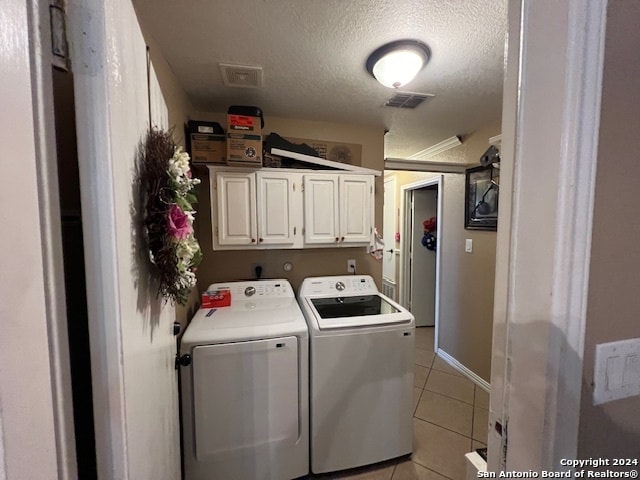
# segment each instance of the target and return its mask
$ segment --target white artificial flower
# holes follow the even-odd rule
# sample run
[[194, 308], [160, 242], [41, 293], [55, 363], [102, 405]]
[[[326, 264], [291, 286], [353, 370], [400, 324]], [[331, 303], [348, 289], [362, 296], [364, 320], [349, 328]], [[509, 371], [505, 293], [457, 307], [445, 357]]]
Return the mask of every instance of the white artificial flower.
[[177, 283], [176, 281], [176, 286], [181, 289], [186, 288], [190, 289], [194, 287], [196, 283], [196, 277], [194, 273], [190, 271], [186, 271], [179, 277]]
[[169, 160], [169, 171], [174, 177], [180, 181], [180, 177], [186, 176], [186, 174], [190, 169], [189, 165], [189, 161], [190, 157], [187, 153], [183, 151], [181, 146], [179, 146], [175, 149], [173, 157]]

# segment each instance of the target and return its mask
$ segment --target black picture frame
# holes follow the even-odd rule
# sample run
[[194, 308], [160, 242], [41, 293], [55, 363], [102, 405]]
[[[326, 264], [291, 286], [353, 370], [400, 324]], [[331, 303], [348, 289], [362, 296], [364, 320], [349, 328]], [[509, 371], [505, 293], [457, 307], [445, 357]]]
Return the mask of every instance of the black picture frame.
[[497, 231], [498, 207], [499, 185], [499, 169], [492, 165], [469, 168], [465, 172], [465, 229], [474, 230], [482, 230]]

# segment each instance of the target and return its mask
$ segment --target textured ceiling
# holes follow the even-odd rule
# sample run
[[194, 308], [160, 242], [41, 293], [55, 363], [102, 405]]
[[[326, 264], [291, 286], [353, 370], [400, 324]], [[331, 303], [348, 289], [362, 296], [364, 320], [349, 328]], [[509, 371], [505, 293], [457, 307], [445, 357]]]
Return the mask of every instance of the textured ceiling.
[[[382, 126], [390, 131], [385, 138], [385, 157], [405, 158], [454, 135], [464, 135], [500, 118], [507, 0], [133, 0], [141, 21], [157, 42], [194, 105], [200, 111], [224, 112], [232, 104], [258, 105], [269, 116]], [[418, 77], [400, 90], [436, 95], [413, 110], [384, 107], [384, 102], [395, 93], [374, 80], [365, 69], [366, 56], [384, 43], [405, 38], [418, 39], [429, 45], [433, 56]], [[263, 67], [263, 87], [256, 89], [224, 86], [218, 63], [259, 66]]]

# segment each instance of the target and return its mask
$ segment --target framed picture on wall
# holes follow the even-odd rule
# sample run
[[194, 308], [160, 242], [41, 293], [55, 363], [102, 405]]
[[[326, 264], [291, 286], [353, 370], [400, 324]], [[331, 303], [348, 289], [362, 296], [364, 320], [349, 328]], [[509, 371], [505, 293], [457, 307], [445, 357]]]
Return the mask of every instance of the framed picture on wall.
[[465, 229], [485, 230], [496, 231], [497, 227], [499, 184], [499, 169], [491, 165], [470, 168], [466, 170], [465, 195]]

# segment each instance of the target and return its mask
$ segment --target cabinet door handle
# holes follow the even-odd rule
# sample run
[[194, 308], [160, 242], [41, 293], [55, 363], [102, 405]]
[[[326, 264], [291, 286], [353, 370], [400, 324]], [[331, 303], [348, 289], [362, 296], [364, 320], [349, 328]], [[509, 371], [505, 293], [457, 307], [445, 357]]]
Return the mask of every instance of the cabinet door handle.
[[339, 242], [339, 237], [335, 237], [335, 241], [338, 242]]
[[253, 239], [252, 237], [251, 242], [252, 243], [256, 243], [256, 239]]
[[343, 238], [342, 236], [340, 241], [343, 242], [345, 239], [344, 235]]
[[259, 242], [263, 242], [263, 238], [259, 238]]

